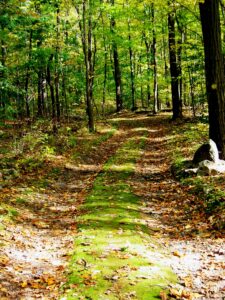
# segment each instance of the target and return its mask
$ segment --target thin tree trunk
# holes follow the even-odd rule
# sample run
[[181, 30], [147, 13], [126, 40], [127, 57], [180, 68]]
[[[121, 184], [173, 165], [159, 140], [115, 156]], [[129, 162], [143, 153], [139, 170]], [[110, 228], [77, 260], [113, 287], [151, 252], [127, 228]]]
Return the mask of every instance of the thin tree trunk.
[[[2, 69], [0, 73], [0, 78], [3, 82], [5, 79], [5, 71], [6, 55], [6, 46], [4, 40], [1, 40], [1, 63], [3, 68]], [[6, 93], [4, 89], [2, 89], [0, 95], [0, 107], [5, 107], [5, 101]]]
[[173, 120], [175, 120], [178, 118], [182, 118], [182, 103], [179, 97], [179, 73], [176, 54], [176, 50], [175, 29], [175, 16], [173, 12], [172, 12], [168, 14], [168, 18], [169, 48], [170, 65], [171, 81], [172, 98], [173, 110]]
[[57, 119], [58, 123], [60, 120], [60, 107], [59, 90], [59, 54], [60, 48], [59, 44], [60, 34], [60, 11], [59, 7], [57, 7], [56, 16], [56, 41], [55, 60], [55, 96]]
[[149, 107], [150, 103], [151, 96], [150, 85], [150, 81], [151, 65], [151, 52], [150, 48], [151, 50], [150, 44], [147, 40], [147, 38], [145, 34], [144, 33], [144, 38], [146, 47], [146, 51], [147, 65], [147, 107]]
[[179, 36], [177, 44], [178, 44], [177, 51], [177, 57], [178, 73], [179, 91], [179, 97], [181, 102], [184, 102], [182, 101], [183, 97], [183, 86], [182, 69], [182, 49], [184, 41], [184, 30], [182, 25], [180, 24], [178, 16], [176, 19], [177, 21], [178, 29], [180, 36]]
[[[95, 53], [93, 58], [92, 31], [93, 27], [92, 20], [92, 13], [91, 9], [92, 3], [91, 1], [83, 0], [82, 5], [82, 21], [79, 17], [79, 24], [81, 35], [85, 66], [86, 88], [86, 108], [88, 119], [88, 127], [90, 132], [94, 132], [95, 129], [94, 124], [93, 101], [93, 95], [94, 65]], [[76, 6], [77, 13], [80, 18], [80, 12], [78, 6]], [[89, 10], [87, 13], [87, 3], [89, 4]]]
[[132, 40], [131, 42], [130, 24], [130, 22], [128, 19], [128, 31], [129, 49], [130, 67], [130, 73], [131, 85], [131, 89], [132, 107], [132, 111], [136, 110], [137, 109], [135, 99], [135, 86], [134, 79], [135, 81], [134, 66], [134, 59], [133, 50], [131, 44]]
[[156, 41], [155, 22], [155, 16], [154, 5], [152, 2], [151, 7], [151, 12], [152, 30], [153, 41], [152, 42], [152, 55], [153, 69], [154, 83], [153, 88], [154, 98], [153, 113], [156, 114], [160, 108], [159, 102], [158, 99], [158, 87], [157, 72], [157, 68], [156, 49]]
[[102, 108], [102, 113], [104, 116], [105, 112], [105, 107], [106, 91], [107, 75], [107, 62], [108, 56], [107, 52], [106, 43], [105, 37], [103, 37], [104, 41], [104, 76], [103, 87], [103, 91]]
[[32, 45], [32, 38], [33, 32], [34, 31], [30, 30], [29, 41], [28, 64], [26, 72], [25, 87], [25, 100], [26, 110], [26, 114], [27, 118], [30, 118], [30, 114], [29, 99], [29, 86], [30, 72], [30, 68], [29, 64], [31, 59]]
[[[116, 90], [116, 109], [118, 113], [123, 108], [122, 93], [122, 87], [121, 89], [122, 84], [121, 77], [121, 73], [119, 59], [117, 44], [114, 38], [113, 37], [112, 43], [112, 47], [114, 63], [114, 75]], [[115, 30], [116, 24], [115, 19], [113, 16], [111, 19], [111, 30], [113, 34], [115, 34]], [[111, 5], [114, 6], [114, 0], [111, 0]]]
[[53, 55], [51, 55], [48, 62], [47, 69], [47, 81], [50, 89], [50, 93], [52, 106], [52, 115], [53, 123], [55, 123], [56, 112], [55, 99], [54, 85], [52, 80], [51, 73], [51, 64], [53, 59]]

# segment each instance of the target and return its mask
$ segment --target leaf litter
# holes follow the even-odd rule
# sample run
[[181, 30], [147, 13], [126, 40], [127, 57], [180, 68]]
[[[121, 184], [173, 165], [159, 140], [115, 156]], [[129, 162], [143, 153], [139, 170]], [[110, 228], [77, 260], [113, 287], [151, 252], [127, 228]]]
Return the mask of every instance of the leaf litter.
[[[152, 230], [160, 243], [169, 250], [172, 256], [165, 260], [165, 264], [170, 265], [178, 275], [180, 279], [180, 284], [170, 289], [170, 296], [179, 299], [224, 299], [225, 295], [225, 259], [224, 232], [212, 228], [207, 215], [204, 210], [204, 204], [201, 198], [195, 195], [189, 193], [190, 187], [186, 187], [175, 181], [170, 172], [171, 158], [171, 150], [168, 144], [170, 127], [164, 125], [169, 121], [155, 118], [155, 124], [151, 121], [152, 129], [156, 131], [150, 135], [143, 155], [138, 162], [135, 176], [131, 179], [130, 184], [133, 188], [133, 191], [143, 199], [145, 218], [150, 230]], [[162, 290], [161, 299], [167, 299], [165, 294]], [[160, 153], [160, 158], [159, 160], [159, 149], [163, 149]]]
[[[18, 210], [18, 215], [11, 220], [5, 219], [1, 221], [3, 228], [0, 232], [0, 240], [1, 244], [0, 257], [0, 265], [1, 269], [0, 280], [0, 299], [59, 299], [61, 291], [61, 286], [66, 282], [66, 274], [68, 261], [73, 247], [74, 237], [77, 231], [76, 218], [79, 213], [77, 209], [84, 199], [91, 187], [96, 176], [101, 170], [103, 164], [119, 146], [126, 134], [125, 132], [121, 135], [116, 134], [109, 141], [105, 141], [86, 155], [82, 155], [82, 163], [75, 169], [61, 157], [53, 162], [57, 165], [49, 166], [50, 162], [46, 162], [46, 169], [39, 177], [35, 173], [24, 175], [22, 179], [15, 181], [13, 187], [10, 186], [1, 190], [1, 203], [10, 204]], [[38, 180], [47, 175], [44, 172], [49, 172], [49, 168], [58, 167], [64, 168], [63, 174], [56, 180], [50, 178], [51, 184], [44, 188], [38, 186]], [[88, 165], [92, 160], [95, 164], [96, 168], [90, 167], [88, 170]]]
[[[65, 284], [70, 253], [73, 249], [73, 240], [77, 235], [76, 217], [83, 212], [77, 209], [92, 188], [93, 183], [108, 158], [112, 156], [125, 140], [128, 118], [125, 114], [121, 123], [122, 130], [107, 141], [95, 147], [86, 155], [81, 155], [79, 168], [70, 163], [65, 166], [65, 173], [49, 187], [45, 188], [31, 187], [33, 192], [27, 196], [26, 191], [31, 186], [26, 186], [25, 181], [17, 186], [2, 189], [1, 202], [15, 204], [18, 197], [26, 197], [28, 202], [18, 208], [18, 214], [10, 221], [3, 221], [4, 230], [0, 232], [1, 249], [0, 256], [0, 265], [1, 269], [0, 280], [0, 299], [60, 299], [60, 287]], [[189, 193], [189, 187], [182, 186], [172, 178], [169, 170], [170, 164], [170, 150], [167, 146], [168, 128], [168, 122], [167, 118], [158, 117], [148, 118], [146, 123], [149, 127], [149, 134], [143, 154], [139, 160], [134, 174], [127, 180], [134, 193], [143, 198], [143, 205], [140, 209], [144, 215], [144, 219], [152, 234], [160, 245], [168, 250], [172, 255], [159, 255], [150, 259], [159, 260], [166, 266], [171, 266], [179, 277], [179, 284], [169, 287], [169, 297], [163, 286], [160, 295], [161, 299], [225, 299], [225, 260], [224, 237], [223, 232], [216, 230], [211, 230], [209, 222], [202, 209], [202, 200]], [[104, 260], [113, 250], [117, 255], [119, 259], [126, 260], [130, 258], [130, 254], [121, 249], [109, 249], [99, 257]], [[88, 273], [82, 278], [85, 285], [96, 285], [95, 275]], [[114, 290], [108, 290], [105, 295], [114, 293], [117, 288], [116, 283], [121, 275], [116, 273], [106, 279], [115, 281]], [[127, 299], [136, 299], [135, 290], [126, 294]], [[76, 262], [85, 269], [89, 267], [86, 260]], [[91, 247], [91, 242], [84, 242], [83, 248]], [[131, 269], [127, 267], [119, 272], [129, 273]], [[123, 235], [123, 229], [118, 228], [118, 235]], [[147, 244], [153, 248], [158, 247], [154, 244]], [[93, 164], [89, 173], [88, 165]], [[143, 277], [134, 280], [145, 280]]]

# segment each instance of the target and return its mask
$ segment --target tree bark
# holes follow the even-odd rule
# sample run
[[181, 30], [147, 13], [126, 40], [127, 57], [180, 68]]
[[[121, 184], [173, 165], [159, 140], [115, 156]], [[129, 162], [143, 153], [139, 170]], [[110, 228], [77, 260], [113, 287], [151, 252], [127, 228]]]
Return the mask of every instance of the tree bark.
[[56, 108], [57, 120], [59, 123], [60, 119], [60, 108], [59, 89], [59, 54], [60, 48], [59, 44], [60, 34], [60, 11], [59, 6], [57, 6], [56, 17], [56, 40], [55, 59], [55, 90]]
[[55, 124], [56, 111], [55, 100], [54, 84], [53, 83], [51, 73], [51, 64], [53, 59], [53, 55], [51, 55], [48, 62], [47, 69], [47, 74], [46, 78], [50, 89], [51, 100], [52, 106], [52, 115], [53, 123]]
[[151, 69], [151, 53], [150, 48], [151, 50], [150, 46], [151, 46], [149, 42], [148, 40], [147, 42], [147, 38], [145, 32], [144, 34], [144, 38], [146, 49], [147, 66], [147, 105], [149, 108], [151, 95], [150, 86], [150, 80], [151, 78], [150, 79]]
[[[122, 84], [121, 77], [121, 73], [119, 59], [117, 44], [114, 38], [113, 37], [112, 43], [112, 47], [114, 63], [114, 75], [116, 90], [116, 109], [118, 113], [123, 107], [122, 92], [121, 88]], [[113, 17], [111, 17], [111, 30], [114, 35], [115, 33], [115, 29], [116, 25], [115, 18]], [[111, 5], [114, 6], [114, 0], [111, 0]]]
[[131, 85], [131, 89], [132, 107], [132, 111], [136, 110], [135, 92], [135, 86], [134, 79], [135, 81], [134, 64], [134, 57], [133, 50], [131, 44], [131, 39], [130, 26], [130, 22], [128, 19], [128, 38], [130, 45], [129, 44], [129, 49], [130, 67], [130, 73]]
[[224, 64], [222, 51], [221, 38], [220, 19], [219, 4], [219, 0], [205, 0], [205, 2], [199, 4], [203, 37], [205, 57], [205, 64], [206, 86], [207, 96], [209, 111], [209, 137], [216, 142], [218, 148], [221, 153], [221, 158], [225, 159], [225, 89], [224, 68]]
[[179, 73], [177, 60], [176, 51], [175, 29], [175, 14], [172, 12], [168, 14], [168, 24], [169, 44], [169, 49], [170, 65], [171, 83], [172, 97], [173, 115], [172, 119], [175, 120], [179, 118], [182, 118], [182, 103], [179, 96]]
[[[79, 24], [81, 35], [85, 67], [86, 90], [86, 108], [88, 119], [88, 127], [90, 132], [94, 132], [95, 128], [94, 124], [93, 101], [93, 94], [94, 72], [94, 65], [95, 53], [93, 56], [93, 40], [92, 31], [93, 27], [91, 6], [92, 6], [91, 1], [83, 0], [82, 3], [82, 21], [80, 18], [80, 11], [77, 5], [76, 8], [79, 18]], [[87, 12], [87, 3], [89, 10]]]
[[156, 41], [155, 22], [155, 16], [154, 5], [152, 2], [151, 6], [151, 10], [152, 26], [152, 34], [153, 38], [152, 45], [152, 58], [154, 79], [154, 83], [153, 88], [154, 98], [153, 113], [155, 114], [160, 110], [160, 106], [158, 96], [158, 87], [157, 72], [157, 68], [156, 49], [156, 45], [157, 47]]
[[33, 32], [31, 28], [29, 38], [29, 45], [28, 60], [28, 64], [26, 72], [25, 87], [25, 97], [26, 113], [26, 117], [29, 118], [30, 118], [30, 114], [29, 99], [29, 86], [30, 72], [30, 68], [29, 64], [31, 59], [32, 45], [32, 38]]

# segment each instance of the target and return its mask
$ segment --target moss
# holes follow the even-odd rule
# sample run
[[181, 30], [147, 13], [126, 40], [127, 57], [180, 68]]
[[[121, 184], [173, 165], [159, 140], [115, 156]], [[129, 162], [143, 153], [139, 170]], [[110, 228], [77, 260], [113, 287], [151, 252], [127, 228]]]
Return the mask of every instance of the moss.
[[[81, 208], [85, 213], [78, 218], [78, 223], [79, 235], [75, 237], [74, 252], [72, 256], [70, 267], [70, 274], [66, 285], [63, 299], [91, 299], [96, 300], [105, 299], [129, 299], [129, 292], [133, 295], [133, 299], [158, 299], [161, 289], [170, 283], [176, 281], [176, 277], [169, 268], [166, 267], [159, 262], [152, 262], [152, 259], [158, 250], [151, 249], [148, 245], [155, 242], [148, 227], [146, 226], [140, 211], [141, 202], [139, 198], [131, 192], [130, 187], [125, 180], [133, 173], [136, 161], [144, 144], [141, 138], [137, 143], [134, 139], [130, 139], [122, 148], [117, 151], [116, 155], [107, 162], [102, 171], [96, 179], [92, 191], [88, 196], [84, 204]], [[115, 166], [119, 166], [122, 164], [121, 168], [115, 170]]]

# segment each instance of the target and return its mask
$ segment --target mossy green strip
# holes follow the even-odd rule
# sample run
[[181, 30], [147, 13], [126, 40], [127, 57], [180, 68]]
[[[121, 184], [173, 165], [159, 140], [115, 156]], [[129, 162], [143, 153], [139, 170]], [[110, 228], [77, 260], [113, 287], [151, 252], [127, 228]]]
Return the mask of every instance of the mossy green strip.
[[176, 277], [169, 268], [162, 265], [157, 259], [160, 255], [148, 245], [154, 242], [140, 212], [140, 199], [132, 193], [130, 188], [126, 180], [134, 171], [136, 161], [140, 154], [143, 147], [147, 131], [140, 137], [130, 138], [105, 165], [102, 172], [95, 181], [93, 189], [82, 208], [85, 213], [78, 219], [79, 227], [79, 234], [75, 239], [75, 248], [70, 267], [70, 274], [65, 289], [65, 296], [61, 299], [91, 299], [95, 300], [132, 299], [140, 299], [145, 300], [158, 299], [160, 291], [170, 283], [176, 281]]

